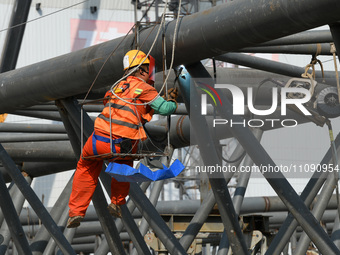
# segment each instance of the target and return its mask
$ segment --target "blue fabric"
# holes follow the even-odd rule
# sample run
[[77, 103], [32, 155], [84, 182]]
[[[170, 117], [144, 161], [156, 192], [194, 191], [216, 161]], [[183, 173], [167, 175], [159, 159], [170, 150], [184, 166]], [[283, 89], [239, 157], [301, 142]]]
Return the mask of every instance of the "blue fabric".
[[[92, 143], [93, 153], [94, 155], [98, 155], [96, 147], [96, 144], [97, 140], [100, 141], [107, 143], [110, 143], [110, 138], [105, 137], [94, 134], [93, 133]], [[121, 143], [124, 139], [125, 138], [120, 138], [118, 139], [112, 140], [112, 152], [115, 153], [116, 153], [115, 144]]]
[[105, 171], [107, 173], [112, 177], [114, 177], [117, 181], [122, 182], [135, 182], [156, 181], [175, 177], [183, 171], [185, 167], [177, 158], [169, 168], [163, 165], [163, 169], [161, 169], [154, 171], [142, 164], [136, 169], [127, 165], [113, 162], [110, 162], [108, 166]]

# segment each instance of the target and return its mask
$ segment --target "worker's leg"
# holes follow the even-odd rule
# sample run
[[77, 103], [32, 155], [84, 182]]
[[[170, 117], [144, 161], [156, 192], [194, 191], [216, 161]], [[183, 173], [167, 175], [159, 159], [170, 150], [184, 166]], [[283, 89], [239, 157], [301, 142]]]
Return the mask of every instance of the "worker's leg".
[[[99, 175], [102, 169], [103, 160], [96, 158], [96, 160], [88, 160], [80, 158], [78, 162], [76, 171], [73, 180], [72, 192], [70, 197], [69, 204], [70, 209], [69, 214], [70, 217], [79, 216], [84, 216], [89, 204], [91, 200], [97, 184]], [[110, 151], [109, 145], [105, 143], [98, 141], [95, 143], [93, 143], [93, 135], [91, 135], [87, 141], [83, 149], [83, 156], [86, 157], [94, 155], [93, 149], [101, 152], [109, 150]]]
[[[129, 194], [130, 183], [128, 182], [119, 182], [114, 178], [112, 178], [111, 181], [111, 203], [118, 205], [122, 205], [126, 203], [125, 197]], [[128, 166], [133, 166], [133, 161], [115, 161], [116, 163], [130, 165]]]
[[[116, 179], [112, 178], [111, 183], [111, 203], [115, 204], [116, 205], [122, 205], [126, 203], [125, 197], [129, 194], [130, 183], [128, 182], [118, 182]], [[129, 140], [128, 143], [122, 144], [115, 146], [117, 152], [119, 153], [123, 151], [126, 153], [130, 153], [134, 154], [137, 152], [138, 146], [138, 140]], [[133, 158], [129, 158], [125, 157], [127, 158], [119, 158], [113, 161], [116, 163], [121, 164], [125, 164], [132, 167], [133, 165]]]

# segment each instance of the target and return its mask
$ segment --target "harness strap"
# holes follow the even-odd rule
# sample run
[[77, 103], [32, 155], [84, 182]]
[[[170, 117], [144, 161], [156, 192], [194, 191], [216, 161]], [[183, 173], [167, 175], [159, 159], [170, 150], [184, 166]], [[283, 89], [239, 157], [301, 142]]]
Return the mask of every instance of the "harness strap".
[[[99, 141], [107, 143], [110, 143], [110, 138], [101, 136], [94, 134], [93, 133], [92, 143], [93, 153], [94, 155], [98, 155], [98, 153], [96, 147], [96, 142]], [[115, 144], [119, 144], [123, 141], [127, 139], [128, 138], [120, 138], [112, 140], [112, 152], [115, 153], [116, 153]]]

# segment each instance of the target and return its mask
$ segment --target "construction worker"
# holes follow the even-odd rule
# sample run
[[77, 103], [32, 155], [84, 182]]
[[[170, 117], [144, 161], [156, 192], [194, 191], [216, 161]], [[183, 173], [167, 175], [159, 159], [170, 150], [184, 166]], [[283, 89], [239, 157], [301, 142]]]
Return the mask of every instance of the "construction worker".
[[[136, 154], [138, 142], [147, 138], [146, 134], [143, 127], [144, 123], [150, 121], [154, 113], [157, 113], [165, 116], [174, 113], [177, 107], [177, 89], [169, 90], [167, 101], [161, 97], [153, 86], [154, 68], [154, 59], [143, 52], [138, 50], [131, 50], [124, 55], [123, 63], [124, 69], [126, 74], [135, 69], [128, 77], [106, 93], [104, 103], [104, 109], [95, 121], [93, 134], [89, 137], [83, 148], [82, 155], [79, 159], [73, 180], [72, 191], [69, 202], [69, 217], [67, 225], [68, 228], [78, 227], [84, 217], [95, 190], [105, 157], [97, 155], [111, 154], [110, 141], [110, 134], [112, 137], [112, 152]], [[111, 203], [108, 207], [109, 212], [116, 217], [121, 217], [121, 211], [120, 206], [126, 203], [125, 197], [128, 195], [130, 186], [129, 182], [119, 182], [112, 177], [111, 184]], [[118, 163], [133, 166], [133, 158], [130, 156], [121, 157], [117, 156], [107, 160]]]

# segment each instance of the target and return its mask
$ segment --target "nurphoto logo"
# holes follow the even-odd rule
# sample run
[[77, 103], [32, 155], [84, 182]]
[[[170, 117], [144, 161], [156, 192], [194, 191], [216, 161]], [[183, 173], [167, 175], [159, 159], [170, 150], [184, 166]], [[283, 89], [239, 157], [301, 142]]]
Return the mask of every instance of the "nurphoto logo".
[[[219, 103], [222, 107], [222, 101], [218, 93], [215, 89], [226, 89], [230, 91], [233, 99], [233, 115], [238, 115], [245, 116], [245, 105], [251, 114], [261, 116], [267, 116], [273, 114], [279, 106], [281, 110], [281, 116], [286, 116], [287, 112], [287, 105], [293, 105], [301, 111], [306, 116], [312, 115], [303, 104], [308, 102], [311, 98], [310, 91], [304, 88], [298, 88], [288, 87], [281, 88], [280, 94], [277, 87], [272, 88], [272, 104], [269, 109], [256, 109], [254, 105], [254, 97], [253, 88], [247, 88], [247, 102], [245, 102], [245, 97], [242, 90], [237, 86], [229, 84], [215, 84], [215, 88], [209, 85], [199, 82], [204, 87], [199, 87], [204, 93], [201, 94], [201, 115], [207, 115], [207, 110], [208, 106], [207, 99], [209, 95], [214, 104], [214, 107], [217, 107]], [[282, 127], [294, 127], [298, 124], [296, 120], [292, 119], [250, 119], [239, 122], [233, 122], [233, 120], [221, 119], [213, 119], [213, 126], [220, 125], [227, 125], [234, 126], [239, 125], [251, 127], [261, 127], [266, 123], [274, 127], [274, 124], [280, 123]], [[300, 98], [288, 98], [289, 94], [300, 94]], [[280, 95], [280, 103], [277, 102]]]

